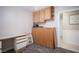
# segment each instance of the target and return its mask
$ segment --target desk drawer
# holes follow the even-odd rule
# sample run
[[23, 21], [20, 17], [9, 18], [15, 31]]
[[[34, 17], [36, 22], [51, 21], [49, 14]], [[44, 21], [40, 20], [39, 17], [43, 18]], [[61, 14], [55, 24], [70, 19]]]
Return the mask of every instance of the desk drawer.
[[18, 44], [17, 43], [15, 49], [17, 50], [22, 48], [25, 47], [27, 42], [26, 41]]
[[0, 48], [2, 48], [2, 41], [0, 41]]
[[28, 37], [24, 36], [23, 37], [19, 37], [15, 39], [18, 40], [23, 39]]
[[26, 38], [24, 39], [16, 40], [16, 43], [20, 43], [21, 42], [29, 40]]

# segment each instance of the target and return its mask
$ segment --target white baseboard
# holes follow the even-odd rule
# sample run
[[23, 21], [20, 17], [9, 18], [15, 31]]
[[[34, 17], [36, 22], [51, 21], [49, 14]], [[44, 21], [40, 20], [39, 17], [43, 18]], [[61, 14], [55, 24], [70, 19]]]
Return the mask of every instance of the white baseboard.
[[68, 43], [66, 42], [62, 42], [61, 44], [61, 48], [67, 49], [72, 51], [79, 52], [79, 45]]

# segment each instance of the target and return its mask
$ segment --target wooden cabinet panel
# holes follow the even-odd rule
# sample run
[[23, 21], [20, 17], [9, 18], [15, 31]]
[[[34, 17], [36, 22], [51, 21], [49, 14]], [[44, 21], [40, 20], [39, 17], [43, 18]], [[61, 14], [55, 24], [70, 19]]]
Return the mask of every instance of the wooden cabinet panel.
[[45, 31], [44, 35], [45, 34], [46, 46], [50, 48], [53, 48], [54, 47], [54, 43], [53, 45], [54, 41], [53, 30], [54, 29], [49, 29], [51, 28], [43, 30]]
[[35, 22], [36, 18], [35, 20], [36, 14], [34, 11], [32, 17], [33, 15], [33, 22]]
[[36, 41], [36, 30], [37, 29], [33, 28], [32, 33], [34, 44]]
[[36, 39], [35, 39], [37, 44], [41, 43], [40, 42], [40, 36], [38, 35], [40, 35], [39, 31], [40, 33], [39, 29], [36, 29]]
[[2, 41], [0, 41], [0, 54], [2, 51]]
[[[42, 45], [46, 47], [53, 48], [55, 47], [54, 40], [55, 40], [54, 37], [54, 29], [52, 28], [33, 28], [33, 33], [32, 31], [33, 35], [33, 38], [35, 42], [36, 43]], [[35, 35], [35, 33], [36, 33], [36, 34]]]
[[39, 13], [41, 12], [34, 12], [33, 15], [33, 21], [35, 22], [39, 22], [40, 20], [39, 21], [40, 15]]
[[2, 41], [0, 41], [0, 50], [2, 47]]
[[37, 22], [41, 21], [39, 20], [40, 16], [40, 12], [38, 12], [40, 11], [36, 12], [36, 22]]
[[45, 39], [44, 34], [44, 30], [40, 28], [37, 30], [39, 30], [38, 33], [37, 32], [39, 39], [38, 37], [39, 41], [40, 46], [41, 45], [45, 45], [45, 40], [44, 42]]
[[34, 43], [35, 43], [39, 44], [39, 29], [33, 28], [32, 32]]
[[45, 11], [45, 20], [47, 20], [51, 19], [51, 8], [49, 7], [50, 8], [46, 8]]
[[53, 7], [49, 7], [45, 9], [45, 20], [49, 20], [54, 19], [54, 7], [52, 6]]
[[45, 18], [45, 10], [40, 10], [40, 22], [44, 22]]

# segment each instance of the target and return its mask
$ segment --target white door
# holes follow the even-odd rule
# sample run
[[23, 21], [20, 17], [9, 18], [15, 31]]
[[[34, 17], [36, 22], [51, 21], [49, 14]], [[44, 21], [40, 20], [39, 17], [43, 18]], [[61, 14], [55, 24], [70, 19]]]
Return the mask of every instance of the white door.
[[68, 11], [63, 13], [63, 40], [62, 47], [68, 49], [79, 52], [79, 10], [75, 10], [77, 11]]

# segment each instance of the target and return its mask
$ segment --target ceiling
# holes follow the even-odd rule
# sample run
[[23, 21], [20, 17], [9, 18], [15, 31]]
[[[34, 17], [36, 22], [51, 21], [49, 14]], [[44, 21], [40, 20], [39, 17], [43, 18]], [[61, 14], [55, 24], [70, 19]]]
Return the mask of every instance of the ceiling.
[[28, 11], [33, 12], [39, 10], [43, 8], [46, 8], [48, 6], [5, 6], [5, 8], [12, 7], [16, 7], [17, 9], [17, 7]]
[[34, 10], [32, 11], [36, 11], [42, 9], [42, 8], [46, 8], [48, 6], [33, 6]]
[[21, 8], [31, 11], [31, 12], [39, 10], [43, 8], [46, 8], [48, 6], [22, 6]]
[[0, 6], [0, 8], [7, 8], [5, 9], [10, 8], [20, 8], [31, 12], [34, 11], [34, 7], [32, 6]]

